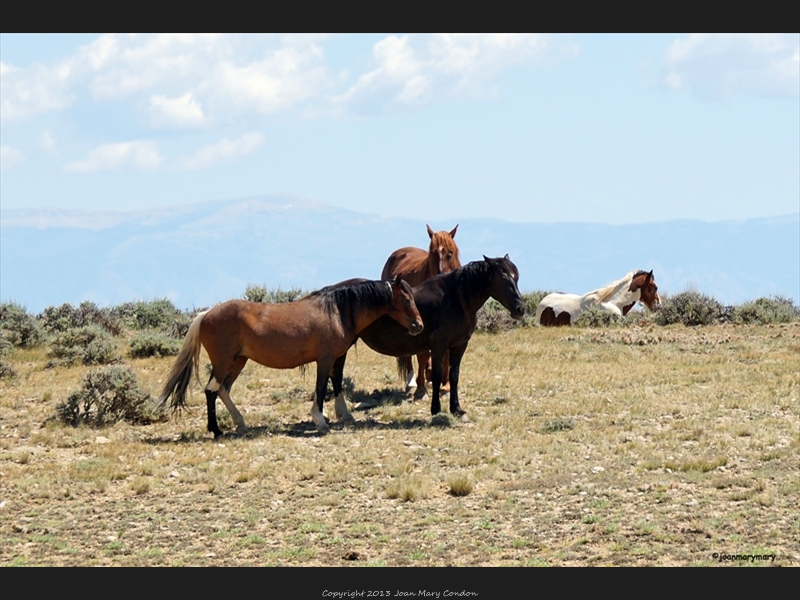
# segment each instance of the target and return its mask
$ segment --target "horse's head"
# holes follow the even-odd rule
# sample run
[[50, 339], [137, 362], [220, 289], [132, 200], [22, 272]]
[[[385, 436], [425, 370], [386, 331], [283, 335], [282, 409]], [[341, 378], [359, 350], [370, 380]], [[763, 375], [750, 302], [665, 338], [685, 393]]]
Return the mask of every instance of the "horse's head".
[[458, 248], [454, 240], [458, 225], [455, 226], [449, 233], [445, 231], [434, 232], [429, 225], [426, 225], [429, 236], [431, 240], [429, 248], [429, 260], [433, 266], [436, 274], [447, 273], [461, 266]]
[[499, 302], [509, 311], [514, 319], [520, 319], [525, 315], [526, 307], [518, 288], [519, 273], [517, 267], [509, 258], [508, 253], [502, 258], [489, 258], [484, 255], [484, 260], [491, 266], [492, 278], [490, 290], [490, 296]]
[[391, 308], [388, 314], [394, 319], [408, 329], [410, 335], [414, 336], [420, 334], [423, 329], [423, 322], [415, 303], [412, 289], [406, 281], [402, 280], [401, 275], [397, 275], [390, 283], [392, 294]]
[[656, 309], [660, 306], [660, 298], [658, 294], [658, 287], [654, 279], [652, 269], [649, 273], [642, 271], [636, 274], [631, 281], [630, 292], [640, 291], [640, 300], [648, 309], [652, 311]]

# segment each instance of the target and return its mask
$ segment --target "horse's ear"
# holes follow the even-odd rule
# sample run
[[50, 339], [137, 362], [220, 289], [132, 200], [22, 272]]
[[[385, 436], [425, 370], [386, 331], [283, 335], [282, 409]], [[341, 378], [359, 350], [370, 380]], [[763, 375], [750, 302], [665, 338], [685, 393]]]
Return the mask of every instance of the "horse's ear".
[[398, 285], [402, 283], [402, 277], [400, 273], [397, 273], [395, 277], [393, 283]]
[[505, 260], [510, 260], [508, 252], [504, 257]]
[[485, 255], [483, 255], [484, 260], [488, 262], [490, 262], [490, 259]]
[[645, 285], [650, 281], [652, 280], [653, 276], [653, 270], [651, 270], [647, 275], [645, 281]]
[[450, 237], [453, 238], [455, 237], [458, 226], [458, 223], [450, 232]]
[[431, 239], [432, 239], [434, 235], [434, 231], [430, 228], [430, 226], [426, 224], [428, 234]]

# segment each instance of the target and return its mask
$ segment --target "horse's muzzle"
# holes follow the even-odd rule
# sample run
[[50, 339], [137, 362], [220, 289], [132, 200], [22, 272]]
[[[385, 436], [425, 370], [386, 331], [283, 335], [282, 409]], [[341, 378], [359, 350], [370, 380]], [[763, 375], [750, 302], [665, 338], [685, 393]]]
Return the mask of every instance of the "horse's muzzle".
[[422, 323], [414, 322], [409, 326], [408, 330], [410, 335], [414, 336], [418, 335], [423, 331], [424, 327]]
[[519, 319], [523, 318], [526, 312], [526, 307], [524, 303], [520, 301], [513, 306], [510, 311], [511, 316], [515, 319]]

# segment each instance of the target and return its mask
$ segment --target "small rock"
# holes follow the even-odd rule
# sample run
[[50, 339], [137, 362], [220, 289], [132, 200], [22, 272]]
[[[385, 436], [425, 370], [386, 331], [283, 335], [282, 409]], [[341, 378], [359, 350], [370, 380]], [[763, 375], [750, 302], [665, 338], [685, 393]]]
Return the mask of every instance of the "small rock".
[[95, 439], [95, 443], [100, 444], [107, 444], [111, 442], [108, 438], [101, 436], [97, 436]]

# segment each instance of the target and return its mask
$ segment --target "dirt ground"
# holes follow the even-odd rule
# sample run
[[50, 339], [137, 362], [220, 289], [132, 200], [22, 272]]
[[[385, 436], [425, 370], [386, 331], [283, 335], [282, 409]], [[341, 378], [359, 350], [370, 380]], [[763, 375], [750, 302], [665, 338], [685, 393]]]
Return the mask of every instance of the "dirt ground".
[[[250, 429], [244, 438], [229, 434], [215, 442], [206, 431], [204, 398], [195, 386], [191, 411], [165, 422], [139, 426], [122, 423], [99, 429], [63, 425], [54, 418], [56, 403], [78, 386], [88, 367], [47, 367], [43, 352], [19, 351], [8, 359], [20, 375], [0, 383], [0, 565], [227, 566], [608, 566], [800, 566], [800, 323], [769, 327], [559, 329], [525, 328], [502, 334], [475, 334], [463, 362], [460, 400], [469, 418], [431, 417], [427, 400], [410, 403], [398, 386], [394, 362], [360, 345], [347, 361], [349, 399], [372, 407], [354, 411], [355, 424], [332, 423], [332, 432], [323, 436], [314, 430], [309, 413], [315, 370], [275, 371], [250, 363], [231, 393]], [[145, 389], [156, 395], [172, 359], [128, 359]], [[231, 431], [231, 422], [220, 402], [217, 407], [223, 429]]]

